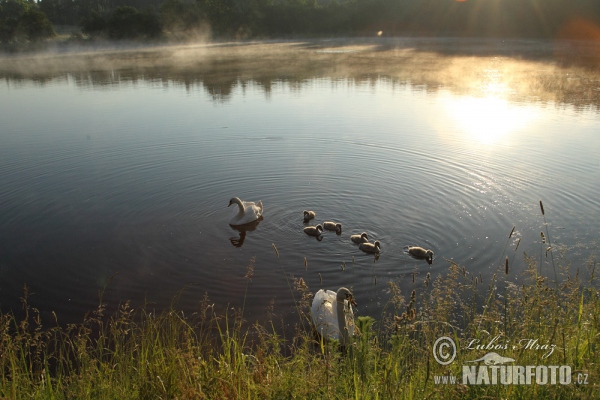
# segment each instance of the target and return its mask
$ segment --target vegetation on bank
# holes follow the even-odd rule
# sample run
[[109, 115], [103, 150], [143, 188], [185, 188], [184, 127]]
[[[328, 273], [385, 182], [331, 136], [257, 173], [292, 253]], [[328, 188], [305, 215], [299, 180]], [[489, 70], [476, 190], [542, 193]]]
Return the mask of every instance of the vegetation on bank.
[[[450, 261], [448, 272], [433, 280], [430, 275], [405, 278], [413, 281], [411, 294], [402, 293], [396, 280], [388, 282], [390, 299], [379, 319], [357, 317], [360, 332], [343, 352], [332, 342], [324, 342], [313, 335], [310, 326], [310, 305], [312, 294], [301, 277], [294, 279], [293, 295], [296, 300], [298, 317], [293, 338], [285, 338], [279, 333], [278, 322], [270, 312], [267, 323], [248, 324], [242, 308], [227, 315], [216, 315], [206, 295], [196, 314], [189, 317], [174, 309], [158, 314], [144, 310], [132, 310], [127, 302], [112, 316], [105, 316], [103, 303], [80, 324], [47, 328], [41, 325], [38, 311], [27, 306], [27, 289], [23, 301], [26, 316], [21, 321], [9, 314], [0, 315], [0, 398], [104, 399], [141, 398], [205, 399], [222, 398], [372, 398], [393, 399], [434, 398], [537, 398], [562, 399], [595, 397], [600, 383], [600, 292], [597, 288], [596, 261], [590, 258], [586, 272], [563, 264], [564, 258], [554, 252], [547, 227], [541, 234], [540, 257], [524, 256], [529, 266], [517, 280], [509, 267], [517, 256], [518, 241], [512, 250], [506, 241], [505, 256], [490, 282]], [[569, 383], [536, 382], [541, 373], [534, 375], [532, 384], [510, 384], [462, 381], [463, 366], [475, 369], [486, 364], [475, 361], [492, 351], [513, 359], [508, 366], [570, 366], [571, 374]], [[435, 361], [434, 347], [438, 338], [451, 337], [457, 344], [456, 359], [447, 366]], [[457, 377], [457, 384], [444, 384], [442, 377]], [[251, 259], [247, 275], [249, 285], [255, 263]]]
[[35, 42], [53, 37], [55, 33], [51, 22], [35, 3], [22, 0], [10, 0], [12, 1], [0, 0], [0, 43], [10, 43], [16, 41], [30, 41]]
[[154, 40], [161, 38], [187, 39], [206, 38], [253, 38], [332, 35], [363, 36], [384, 35], [498, 37], [526, 37], [545, 38], [600, 39], [600, 3], [593, 0], [326, 0], [40, 0], [0, 0], [0, 43], [46, 40], [54, 36], [53, 25], [79, 26], [81, 32], [72, 37], [77, 40], [99, 38], [115, 40], [123, 39]]

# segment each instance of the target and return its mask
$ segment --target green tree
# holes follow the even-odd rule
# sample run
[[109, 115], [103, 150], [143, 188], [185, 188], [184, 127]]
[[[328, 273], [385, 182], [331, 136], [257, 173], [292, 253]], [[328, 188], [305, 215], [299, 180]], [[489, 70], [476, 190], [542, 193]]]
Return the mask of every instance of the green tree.
[[14, 41], [16, 37], [20, 16], [26, 11], [29, 5], [25, 2], [21, 0], [0, 0], [0, 42], [7, 43]]
[[37, 4], [32, 1], [20, 0], [0, 0], [0, 42], [7, 43], [23, 39], [33, 41], [37, 41], [56, 36], [52, 25], [45, 14], [39, 10]]
[[56, 36], [52, 24], [44, 13], [33, 7], [31, 7], [20, 16], [18, 26], [18, 35], [24, 35], [28, 41], [38, 41], [50, 38]]
[[99, 12], [93, 11], [90, 15], [83, 18], [80, 23], [82, 33], [91, 37], [97, 37], [102, 35], [106, 33], [107, 29], [107, 21], [105, 17], [101, 14]]
[[160, 18], [164, 28], [172, 33], [186, 33], [198, 31], [205, 23], [206, 17], [196, 1], [166, 0], [160, 8]]
[[162, 30], [160, 22], [155, 14], [148, 12], [139, 12], [136, 8], [128, 6], [119, 6], [113, 11], [107, 22], [108, 36], [113, 39], [118, 39], [156, 38], [160, 36]]

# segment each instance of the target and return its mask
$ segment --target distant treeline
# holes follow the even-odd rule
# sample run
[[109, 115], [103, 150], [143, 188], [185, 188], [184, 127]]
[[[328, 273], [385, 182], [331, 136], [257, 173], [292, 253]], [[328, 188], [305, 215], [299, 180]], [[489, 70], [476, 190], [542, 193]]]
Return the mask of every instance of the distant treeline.
[[600, 39], [600, 1], [596, 0], [36, 0], [0, 0], [0, 41], [9, 41], [19, 37], [35, 40], [52, 35], [42, 16], [55, 25], [80, 25], [83, 34], [89, 37], [105, 37], [114, 39], [155, 38], [166, 36], [182, 37], [203, 34], [218, 38], [250, 38], [334, 35], [362, 36], [380, 34], [386, 36], [410, 35], [415, 36], [444, 36], [548, 38], [561, 37], [580, 39]]

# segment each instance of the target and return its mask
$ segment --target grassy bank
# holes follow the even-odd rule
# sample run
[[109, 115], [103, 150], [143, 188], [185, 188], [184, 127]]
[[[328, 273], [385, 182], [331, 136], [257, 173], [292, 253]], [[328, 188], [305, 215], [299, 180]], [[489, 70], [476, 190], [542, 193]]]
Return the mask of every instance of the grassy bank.
[[[314, 336], [310, 327], [310, 307], [312, 293], [300, 277], [293, 281], [298, 314], [295, 336], [285, 339], [278, 333], [278, 321], [250, 325], [244, 320], [243, 310], [233, 310], [227, 315], [216, 315], [208, 297], [204, 298], [198, 313], [187, 316], [174, 309], [157, 315], [144, 309], [133, 311], [126, 302], [115, 315], [105, 315], [103, 303], [79, 325], [42, 327], [38, 311], [28, 306], [26, 287], [23, 300], [27, 316], [19, 320], [9, 314], [0, 315], [0, 399], [129, 399], [346, 398], [364, 399], [487, 398], [524, 398], [577, 399], [598, 397], [600, 382], [600, 294], [597, 288], [596, 261], [591, 258], [583, 271], [563, 263], [564, 257], [552, 252], [547, 229], [540, 242], [544, 252], [535, 258], [524, 254], [528, 266], [516, 283], [510, 265], [518, 254], [518, 242], [514, 249], [506, 249], [506, 259], [499, 262], [498, 270], [490, 282], [482, 282], [482, 276], [448, 261], [448, 272], [435, 279], [407, 277], [415, 288], [409, 293], [402, 293], [398, 282], [389, 282], [389, 300], [379, 321], [366, 316], [356, 319], [360, 330], [344, 353], [339, 350], [337, 344], [324, 342]], [[513, 359], [504, 365], [531, 366], [567, 366], [571, 369], [570, 382], [552, 384], [551, 379], [538, 373], [531, 384], [495, 384], [479, 375], [463, 382], [463, 367], [476, 369], [485, 364], [476, 360], [491, 352]], [[436, 362], [433, 345], [444, 335], [457, 344], [456, 359], [446, 366]], [[439, 377], [457, 377], [457, 384], [442, 384]], [[247, 271], [251, 277], [254, 260]], [[489, 372], [501, 367], [487, 366]]]

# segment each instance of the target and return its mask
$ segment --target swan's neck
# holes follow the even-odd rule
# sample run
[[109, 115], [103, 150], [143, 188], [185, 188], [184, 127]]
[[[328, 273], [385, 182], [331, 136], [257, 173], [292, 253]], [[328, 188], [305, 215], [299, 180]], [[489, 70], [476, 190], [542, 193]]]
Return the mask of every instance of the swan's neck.
[[339, 338], [341, 346], [345, 346], [347, 338], [348, 332], [344, 310], [344, 301], [339, 301], [338, 299], [337, 304], [337, 315], [339, 332], [340, 332]]
[[234, 200], [234, 201], [238, 206], [239, 209], [238, 216], [240, 216], [244, 215], [245, 211], [244, 205], [243, 204], [241, 200], [237, 199]]

